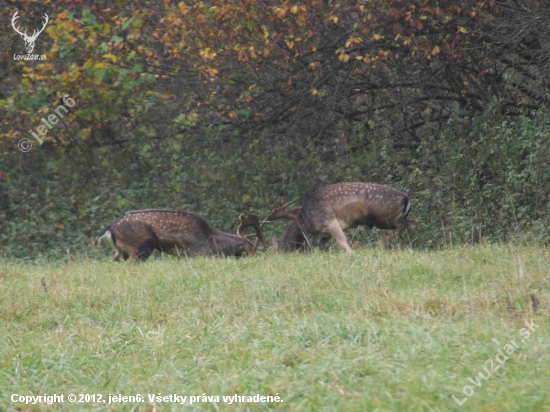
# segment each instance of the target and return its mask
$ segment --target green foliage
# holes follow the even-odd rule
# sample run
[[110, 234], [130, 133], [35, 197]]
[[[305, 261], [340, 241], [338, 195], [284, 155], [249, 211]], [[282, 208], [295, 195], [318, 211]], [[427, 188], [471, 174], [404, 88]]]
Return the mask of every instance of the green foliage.
[[[4, 212], [0, 243], [5, 254], [22, 257], [45, 253], [60, 257], [69, 248], [74, 251], [89, 250], [93, 237], [109, 223], [127, 211], [151, 207], [189, 210], [204, 214], [214, 227], [235, 233], [239, 205], [265, 216], [274, 207], [291, 200], [300, 201], [309, 192], [322, 185], [342, 181], [359, 181], [383, 183], [404, 190], [412, 200], [411, 216], [420, 218], [421, 224], [413, 238], [415, 247], [438, 248], [451, 243], [475, 243], [484, 239], [505, 240], [511, 238], [549, 242], [550, 200], [547, 188], [550, 184], [550, 169], [547, 161], [550, 157], [549, 114], [540, 112], [532, 118], [522, 117], [513, 122], [481, 118], [471, 119], [472, 127], [451, 119], [449, 130], [420, 142], [411, 159], [410, 152], [392, 148], [391, 143], [368, 130], [356, 132], [341, 154], [325, 153], [298, 147], [291, 141], [281, 141], [270, 147], [260, 139], [243, 148], [243, 140], [237, 134], [220, 144], [214, 134], [209, 133], [201, 145], [176, 137], [161, 141], [129, 138], [130, 142], [122, 153], [102, 145], [87, 154], [77, 147], [64, 151], [39, 147], [34, 153], [34, 162], [23, 169], [14, 164], [0, 181], [0, 186], [13, 202], [8, 212]], [[356, 240], [369, 241], [361, 230], [352, 234]], [[274, 227], [280, 232], [286, 223], [280, 223]], [[360, 148], [366, 140], [377, 143]]]

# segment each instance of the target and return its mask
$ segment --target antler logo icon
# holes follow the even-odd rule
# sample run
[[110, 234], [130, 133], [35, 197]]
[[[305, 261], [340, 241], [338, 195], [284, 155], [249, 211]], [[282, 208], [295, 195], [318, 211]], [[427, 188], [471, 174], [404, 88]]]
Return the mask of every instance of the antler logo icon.
[[21, 32], [16, 25], [16, 21], [19, 17], [18, 15], [18, 11], [16, 11], [13, 16], [12, 21], [12, 26], [17, 33], [20, 34], [25, 42], [25, 47], [29, 55], [34, 50], [35, 42], [38, 36], [45, 28], [49, 20], [48, 14], [45, 14], [45, 21], [41, 30], [34, 30], [31, 36], [26, 35], [26, 29], [25, 32]]

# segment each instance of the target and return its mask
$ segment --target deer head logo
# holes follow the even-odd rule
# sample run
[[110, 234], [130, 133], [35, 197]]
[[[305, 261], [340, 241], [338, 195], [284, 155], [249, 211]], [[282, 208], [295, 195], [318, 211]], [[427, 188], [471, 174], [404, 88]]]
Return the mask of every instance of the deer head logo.
[[25, 42], [25, 47], [29, 55], [34, 50], [35, 42], [38, 36], [45, 28], [49, 20], [48, 14], [45, 14], [45, 21], [41, 30], [34, 30], [32, 35], [28, 36], [26, 32], [21, 32], [17, 26], [16, 28], [16, 21], [19, 17], [18, 15], [18, 11], [16, 11], [13, 16], [12, 21], [12, 26], [17, 33], [20, 34]]

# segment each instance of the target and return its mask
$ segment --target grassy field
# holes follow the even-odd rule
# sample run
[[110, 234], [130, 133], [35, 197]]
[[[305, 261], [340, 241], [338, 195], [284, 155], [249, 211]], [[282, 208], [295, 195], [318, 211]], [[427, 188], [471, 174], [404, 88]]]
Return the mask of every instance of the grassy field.
[[[436, 252], [359, 250], [349, 257], [341, 253], [275, 254], [239, 259], [203, 258], [190, 260], [159, 258], [135, 265], [93, 260], [44, 265], [0, 261], [0, 410], [153, 410], [410, 411], [550, 411], [550, 250], [546, 248], [486, 245]], [[141, 395], [144, 402], [110, 404], [68, 402], [67, 394], [101, 394], [108, 403], [108, 394]], [[11, 395], [65, 394], [64, 403], [27, 405], [11, 401]], [[284, 402], [225, 404], [222, 395], [279, 395]], [[185, 405], [169, 402], [150, 402], [147, 394], [188, 396]], [[203, 396], [219, 396], [219, 402], [189, 403], [191, 396]], [[497, 371], [497, 354], [503, 363]], [[513, 338], [518, 347], [507, 345]], [[524, 322], [534, 323], [528, 331]]]

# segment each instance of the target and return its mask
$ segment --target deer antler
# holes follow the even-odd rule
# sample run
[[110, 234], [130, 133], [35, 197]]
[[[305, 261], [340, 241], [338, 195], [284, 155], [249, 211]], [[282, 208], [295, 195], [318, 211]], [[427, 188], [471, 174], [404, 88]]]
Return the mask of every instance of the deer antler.
[[237, 233], [241, 238], [249, 242], [248, 236], [244, 234], [244, 229], [248, 227], [252, 227], [255, 229], [257, 238], [253, 248], [254, 252], [258, 247], [260, 240], [266, 248], [266, 243], [263, 237], [261, 229], [262, 224], [260, 222], [257, 216], [247, 211], [239, 216], [240, 224], [238, 228]]
[[44, 13], [45, 19], [42, 29], [38, 31], [34, 30], [32, 35], [28, 36], [25, 29], [25, 32], [21, 32], [18, 27], [15, 26], [16, 20], [21, 16], [18, 16], [18, 11], [16, 11], [13, 16], [12, 19], [12, 26], [17, 33], [24, 37], [27, 41], [31, 41], [36, 40], [36, 39], [40, 33], [44, 30], [49, 20], [48, 14]]
[[297, 220], [297, 214], [301, 209], [303, 207], [296, 207], [285, 211], [285, 208], [294, 202], [288, 202], [282, 206], [275, 209], [273, 211], [269, 216], [262, 221], [262, 225], [271, 221], [284, 218], [288, 219], [292, 219]]
[[43, 32], [49, 20], [49, 18], [47, 14], [45, 12], [44, 17], [45, 15], [45, 20], [41, 29], [42, 30], [37, 31], [36, 34], [34, 33], [36, 30], [33, 31], [33, 36], [32, 34], [31, 38], [35, 39], [37, 38], [39, 34]]
[[22, 36], [23, 36], [27, 37], [26, 30], [23, 34], [21, 31], [19, 31], [18, 27], [15, 26], [16, 21], [19, 17], [18, 15], [18, 11], [16, 11], [13, 16], [12, 19], [12, 26], [16, 32]]

